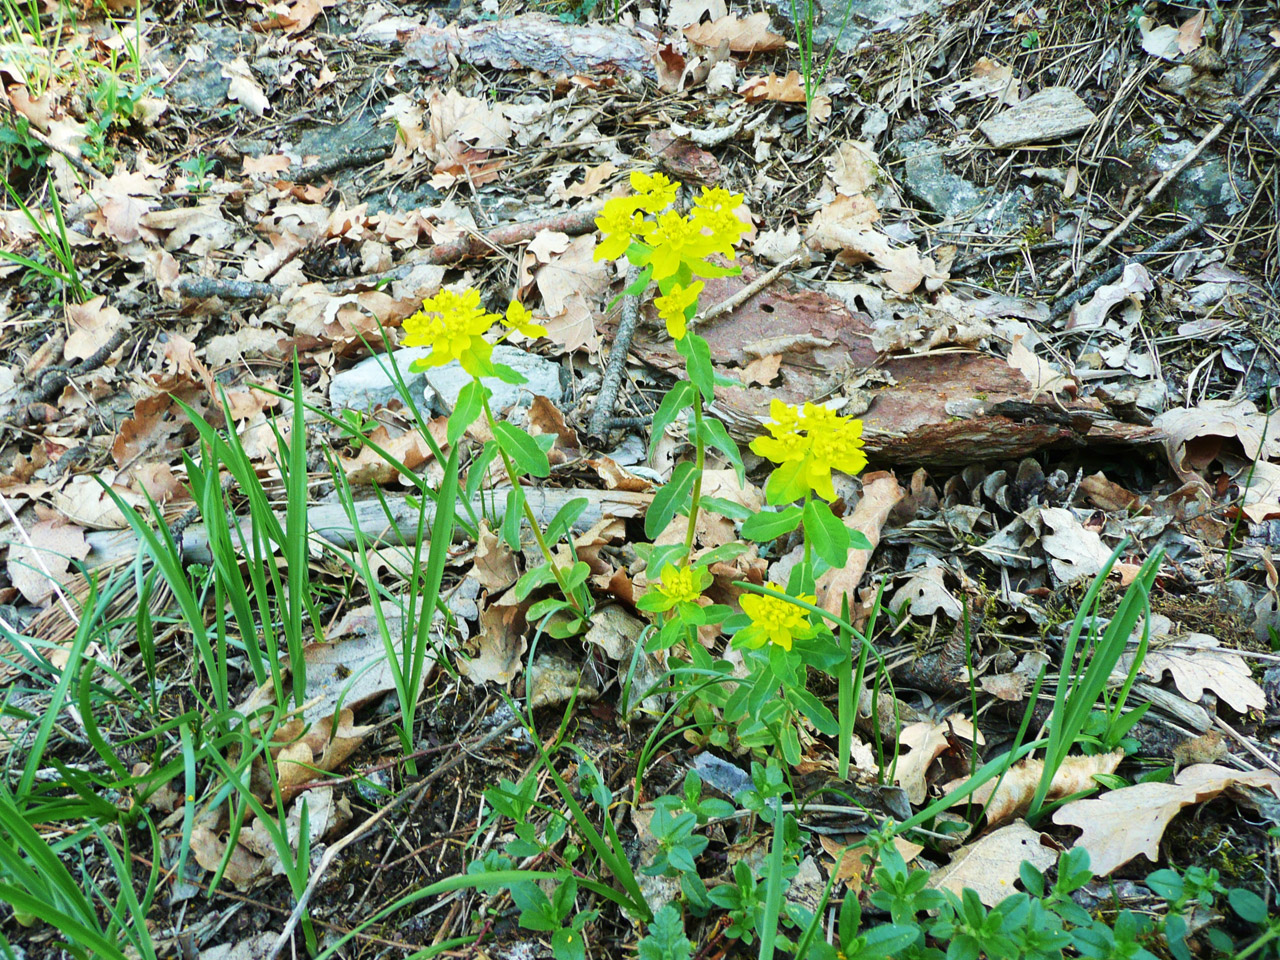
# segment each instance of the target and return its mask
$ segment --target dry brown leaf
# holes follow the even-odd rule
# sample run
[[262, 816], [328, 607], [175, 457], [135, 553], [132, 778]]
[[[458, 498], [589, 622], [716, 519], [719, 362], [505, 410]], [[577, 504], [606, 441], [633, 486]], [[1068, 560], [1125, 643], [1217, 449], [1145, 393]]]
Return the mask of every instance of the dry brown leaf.
[[[1253, 680], [1248, 663], [1235, 652], [1221, 646], [1220, 641], [1210, 635], [1191, 633], [1167, 645], [1153, 645], [1148, 648], [1139, 671], [1159, 683], [1165, 671], [1169, 671], [1179, 692], [1194, 703], [1198, 703], [1209, 690], [1238, 713], [1244, 714], [1253, 709], [1265, 709], [1267, 701], [1265, 691]], [[1132, 661], [1132, 653], [1122, 658], [1119, 669], [1127, 671]]]
[[1074, 381], [1060, 372], [1057, 368], [1038, 356], [1025, 345], [1023, 335], [1014, 336], [1007, 358], [1009, 365], [1020, 372], [1027, 380], [1036, 395], [1044, 394], [1053, 395], [1061, 392], [1074, 395], [1077, 388]]
[[783, 48], [786, 42], [784, 37], [769, 30], [770, 18], [768, 13], [758, 12], [741, 19], [735, 14], [729, 14], [711, 22], [692, 25], [684, 28], [684, 35], [691, 41], [705, 47], [713, 47], [727, 42], [729, 50], [735, 53], [753, 53], [770, 51]]
[[799, 71], [792, 71], [780, 78], [774, 73], [747, 79], [739, 88], [738, 93], [751, 103], [766, 101], [797, 103], [805, 103], [806, 97], [803, 79]]
[[824, 160], [832, 180], [839, 192], [850, 197], [865, 194], [884, 177], [872, 142], [851, 140], [840, 145], [835, 152]]
[[1016, 891], [1015, 882], [1019, 879], [1022, 862], [1029, 862], [1041, 870], [1046, 870], [1057, 861], [1057, 852], [1041, 842], [1041, 834], [1021, 820], [996, 830], [963, 847], [955, 853], [950, 864], [933, 873], [928, 884], [929, 888], [950, 890], [958, 895], [966, 888], [974, 890], [986, 906], [994, 906]]
[[1079, 490], [1093, 505], [1109, 512], [1116, 511], [1124, 512], [1134, 509], [1140, 502], [1139, 497], [1121, 486], [1108, 479], [1103, 472], [1099, 471], [1093, 475], [1084, 478], [1079, 485]]
[[927, 797], [926, 773], [933, 762], [950, 747], [949, 736], [951, 729], [947, 722], [918, 721], [902, 728], [899, 737], [899, 743], [908, 748], [908, 752], [899, 756], [894, 773], [895, 783], [902, 787], [913, 805], [920, 805]]
[[56, 586], [68, 584], [74, 575], [70, 573], [74, 561], [83, 560], [90, 552], [83, 527], [51, 520], [34, 523], [27, 531], [30, 545], [23, 541], [13, 542], [9, 547], [7, 566], [11, 582], [32, 605], [43, 605], [52, 595]]
[[1181, 53], [1186, 54], [1198, 49], [1203, 41], [1203, 31], [1207, 10], [1202, 9], [1182, 23], [1178, 29], [1177, 44]]
[[518, 675], [523, 665], [521, 658], [528, 646], [523, 634], [524, 620], [521, 606], [509, 592], [481, 610], [477, 653], [471, 658], [458, 657], [456, 662], [459, 672], [478, 685], [491, 682], [504, 686]]
[[129, 321], [114, 308], [108, 305], [105, 297], [98, 297], [82, 304], [69, 304], [65, 310], [71, 331], [64, 347], [64, 358], [69, 361], [84, 360], [91, 356], [119, 330], [127, 328]]
[[1254, 403], [1248, 400], [1231, 401], [1211, 399], [1202, 402], [1195, 407], [1170, 410], [1154, 419], [1153, 425], [1164, 432], [1166, 452], [1171, 465], [1182, 481], [1203, 480], [1212, 463], [1226, 456], [1237, 457], [1249, 462], [1280, 458], [1280, 411], [1267, 415], [1259, 411]]
[[[1043, 775], [1044, 763], [1038, 759], [1028, 759], [1013, 766], [1000, 781], [996, 791], [996, 781], [989, 781], [971, 795], [972, 802], [978, 806], [989, 804], [986, 809], [986, 817], [989, 825], [994, 826], [1026, 812]], [[1123, 750], [1110, 753], [1091, 756], [1068, 756], [1055, 773], [1045, 799], [1051, 801], [1096, 788], [1095, 774], [1113, 774], [1124, 756]]]
[[605, 186], [607, 182], [617, 171], [617, 167], [613, 162], [606, 161], [595, 166], [586, 166], [583, 182], [566, 187], [562, 187], [556, 191], [561, 200], [584, 199], [594, 196]]
[[[362, 445], [354, 457], [339, 456], [339, 460], [349, 482], [354, 485], [368, 484], [379, 485], [403, 478], [400, 471], [370, 446]], [[380, 425], [368, 434], [368, 439], [398, 460], [409, 470], [416, 470], [433, 457], [433, 453], [418, 430], [410, 430], [392, 439], [385, 425]], [[438, 418], [429, 424], [433, 438], [440, 444], [445, 443], [447, 431], [447, 418]]]
[[519, 577], [519, 571], [515, 555], [508, 545], [482, 521], [476, 546], [472, 574], [482, 588], [492, 595], [513, 585]]
[[937, 267], [932, 259], [924, 256], [913, 246], [895, 247], [889, 237], [876, 231], [868, 224], [879, 216], [865, 197], [852, 198], [841, 195], [815, 214], [806, 231], [806, 238], [810, 247], [821, 250], [840, 250], [841, 258], [854, 262], [870, 261], [885, 271], [880, 278], [891, 288], [900, 293], [910, 293], [924, 281], [928, 290], [937, 290], [948, 277], [947, 272]]
[[783, 358], [781, 354], [770, 354], [753, 360], [742, 368], [739, 379], [749, 386], [753, 384], [767, 385], [777, 378]]
[[709, 17], [713, 21], [724, 18], [727, 13], [726, 0], [673, 0], [668, 5], [666, 25], [671, 28], [681, 28], [697, 23], [705, 17]]
[[1083, 833], [1074, 845], [1088, 850], [1095, 875], [1104, 876], [1141, 854], [1153, 862], [1158, 862], [1160, 840], [1168, 824], [1181, 809], [1244, 787], [1264, 788], [1280, 799], [1280, 774], [1268, 771], [1247, 773], [1211, 764], [1198, 764], [1182, 770], [1175, 783], [1142, 783], [1112, 791], [1099, 798], [1078, 801], [1060, 808], [1053, 813], [1055, 823], [1080, 827]]
[[913, 616], [933, 616], [938, 613], [957, 621], [963, 613], [963, 605], [945, 586], [945, 569], [940, 566], [921, 567], [913, 572], [894, 594], [889, 603], [890, 609], [897, 610], [909, 602], [909, 613]]
[[1069, 583], [1097, 574], [1110, 557], [1112, 551], [1106, 547], [1097, 533], [1084, 527], [1071, 511], [1065, 508], [1047, 507], [1041, 510], [1040, 519], [1051, 532], [1046, 532], [1042, 538], [1042, 545], [1050, 560], [1055, 575], [1063, 581]]
[[871, 543], [872, 550], [851, 550], [847, 564], [843, 568], [830, 570], [820, 576], [817, 582], [819, 602], [829, 612], [840, 615], [843, 598], [848, 595], [851, 607], [856, 600], [856, 589], [864, 574], [871, 555], [880, 538], [880, 534], [894, 507], [903, 496], [904, 491], [891, 473], [871, 473], [864, 476], [862, 495], [854, 509], [845, 519], [845, 525], [864, 534]]
[[221, 77], [230, 80], [227, 95], [228, 99], [238, 101], [256, 116], [261, 117], [270, 109], [270, 103], [265, 92], [253, 75], [245, 58], [241, 57], [224, 65], [221, 72]]

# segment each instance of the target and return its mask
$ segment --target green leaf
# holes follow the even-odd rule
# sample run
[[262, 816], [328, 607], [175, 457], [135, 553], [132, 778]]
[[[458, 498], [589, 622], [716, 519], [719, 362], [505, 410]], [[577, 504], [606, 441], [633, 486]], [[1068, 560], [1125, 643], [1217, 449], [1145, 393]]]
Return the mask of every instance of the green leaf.
[[689, 381], [681, 380], [672, 387], [663, 398], [651, 424], [651, 434], [650, 457], [652, 455], [654, 447], [666, 429], [681, 411], [692, 406], [694, 393], [693, 385]]
[[502, 538], [512, 550], [520, 550], [520, 528], [525, 501], [523, 487], [515, 486], [509, 491], [502, 526]]
[[677, 350], [686, 360], [686, 368], [689, 379], [700, 391], [704, 400], [709, 403], [714, 399], [714, 385], [715, 373], [710, 354], [709, 346], [705, 340], [695, 334], [691, 333], [677, 343]]
[[810, 500], [803, 509], [803, 521], [806, 539], [814, 551], [833, 568], [838, 569], [844, 567], [848, 554], [850, 539], [848, 529], [840, 519], [834, 516], [829, 506], [824, 501]]
[[447, 440], [450, 445], [456, 444], [465, 433], [468, 427], [476, 421], [482, 413], [484, 400], [491, 392], [478, 381], [473, 379], [462, 388], [448, 421], [447, 432]]
[[1255, 893], [1249, 890], [1241, 888], [1233, 888], [1228, 891], [1227, 897], [1230, 905], [1234, 912], [1247, 922], [1258, 924], [1264, 923], [1267, 918], [1267, 909], [1265, 901]]
[[745, 469], [740, 452], [736, 444], [732, 439], [721, 421], [712, 417], [707, 417], [702, 420], [703, 430], [703, 441], [706, 446], [721, 451], [733, 467], [740, 485], [745, 483]]
[[511, 367], [500, 363], [493, 363], [494, 373], [502, 382], [513, 385], [520, 385], [528, 382], [526, 377], [518, 371]]
[[669, 481], [656, 494], [646, 513], [645, 522], [645, 533], [651, 539], [656, 538], [667, 526], [678, 511], [687, 504], [695, 478], [696, 468], [694, 463], [686, 461], [680, 464], [675, 468]]
[[849, 533], [849, 543], [850, 549], [863, 550], [873, 550], [873, 545], [862, 531], [847, 528]]
[[802, 520], [803, 510], [798, 506], [791, 506], [779, 511], [763, 511], [754, 515], [743, 523], [741, 533], [744, 538], [758, 542], [768, 542], [795, 530]]
[[566, 503], [561, 507], [548, 525], [545, 532], [545, 538], [549, 544], [553, 544], [562, 538], [577, 520], [589, 504], [589, 500], [585, 498], [574, 498]]
[[523, 601], [536, 589], [555, 581], [554, 572], [549, 564], [544, 563], [525, 572], [515, 584], [515, 598], [519, 601]]
[[544, 478], [550, 475], [550, 465], [546, 454], [532, 437], [524, 431], [505, 421], [496, 421], [493, 426], [495, 438], [501, 448], [521, 471], [536, 477]]
[[703, 496], [700, 502], [700, 509], [713, 512], [735, 521], [745, 521], [754, 515], [749, 508], [739, 503], [722, 498]]

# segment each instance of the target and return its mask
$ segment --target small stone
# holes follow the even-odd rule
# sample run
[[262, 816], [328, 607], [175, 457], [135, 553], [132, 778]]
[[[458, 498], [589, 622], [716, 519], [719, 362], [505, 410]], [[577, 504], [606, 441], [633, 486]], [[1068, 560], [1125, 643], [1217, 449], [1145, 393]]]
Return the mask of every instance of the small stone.
[[[365, 359], [355, 366], [336, 375], [330, 384], [329, 396], [331, 408], [335, 410], [352, 409], [370, 413], [378, 406], [384, 406], [399, 396], [395, 381], [390, 374], [391, 355], [379, 354]], [[409, 368], [413, 361], [428, 356], [432, 349], [424, 347], [406, 347], [393, 352], [394, 363], [409, 392], [416, 396], [425, 395], [428, 409], [435, 405], [434, 391], [428, 386], [425, 372], [411, 372]]]
[[[524, 376], [527, 382], [520, 384], [508, 384], [496, 378], [482, 378], [483, 385], [492, 391], [490, 406], [496, 416], [512, 408], [527, 409], [536, 395], [544, 396], [558, 404], [562, 395], [559, 365], [541, 357], [507, 345], [499, 345], [494, 348], [492, 358], [494, 362], [510, 367]], [[437, 394], [441, 411], [446, 414], [451, 413], [463, 388], [472, 378], [457, 361], [443, 366], [431, 368], [425, 372], [427, 386]]]
[[1049, 87], [995, 116], [980, 123], [979, 128], [997, 149], [1036, 143], [1056, 141], [1080, 132], [1097, 122], [1097, 117], [1071, 89], [1066, 87]]

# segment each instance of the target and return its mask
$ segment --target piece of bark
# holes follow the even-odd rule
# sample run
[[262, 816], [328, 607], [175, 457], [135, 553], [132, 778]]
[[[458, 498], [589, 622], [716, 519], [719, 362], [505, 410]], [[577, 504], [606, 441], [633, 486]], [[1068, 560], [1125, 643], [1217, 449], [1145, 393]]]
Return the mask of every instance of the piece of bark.
[[502, 70], [530, 69], [552, 76], [608, 74], [626, 76], [640, 74], [653, 79], [656, 73], [653, 61], [656, 45], [621, 26], [595, 23], [580, 25], [567, 24], [542, 13], [527, 13], [459, 28], [455, 23], [444, 27], [424, 26], [413, 32], [403, 45], [406, 55], [427, 70], [448, 69], [451, 58], [475, 65], [486, 65]]
[[1097, 117], [1069, 87], [1049, 87], [1008, 109], [980, 123], [978, 128], [996, 148], [1007, 148], [1033, 143], [1040, 143], [1056, 141], [1080, 132], [1097, 122]]
[[[589, 503], [574, 525], [574, 531], [582, 532], [606, 516], [627, 519], [642, 516], [653, 498], [652, 493], [552, 488], [525, 488], [526, 498], [540, 523], [545, 526], [568, 501], [585, 497]], [[415, 537], [419, 521], [418, 510], [402, 497], [388, 497], [386, 501], [393, 522], [389, 523], [380, 500], [357, 501], [354, 508], [366, 542], [397, 545], [409, 542]], [[353, 549], [356, 544], [355, 534], [345, 508], [339, 503], [313, 504], [308, 511], [308, 524], [316, 534], [341, 549]], [[133, 557], [139, 549], [138, 539], [131, 529], [89, 532], [85, 537], [92, 550], [84, 562], [91, 568]], [[181, 533], [181, 550], [185, 562], [208, 564], [212, 561], [205, 526], [194, 524]], [[475, 502], [477, 514], [491, 507], [495, 527], [500, 525], [505, 514], [507, 489], [499, 488], [485, 494], [485, 503]], [[431, 529], [435, 506], [429, 501], [423, 504], [427, 512], [426, 529]], [[455, 537], [460, 540], [465, 534], [455, 526]], [[248, 517], [240, 521], [247, 527]]]

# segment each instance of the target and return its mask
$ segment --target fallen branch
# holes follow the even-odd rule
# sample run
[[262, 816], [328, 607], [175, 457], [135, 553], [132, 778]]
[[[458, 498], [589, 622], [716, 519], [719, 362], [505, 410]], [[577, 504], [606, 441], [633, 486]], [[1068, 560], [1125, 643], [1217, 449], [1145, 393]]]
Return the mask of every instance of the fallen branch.
[[[541, 231], [548, 230], [575, 236], [593, 231], [600, 208], [595, 205], [536, 220], [508, 224], [483, 233], [470, 234], [428, 248], [412, 260], [386, 271], [332, 282], [326, 285], [331, 292], [340, 293], [404, 278], [420, 265], [450, 265], [472, 257], [481, 257], [506, 247], [529, 242]], [[224, 299], [248, 299], [280, 296], [292, 287], [288, 285], [190, 276], [178, 279], [176, 286], [181, 295], [195, 299], [217, 296]]]
[[[1231, 113], [1206, 133], [1192, 150], [1165, 173], [1128, 215], [1080, 259], [1071, 276], [1055, 294], [1055, 299], [1061, 298], [1072, 286], [1087, 267], [1103, 253], [1115, 239], [1124, 233], [1183, 171], [1242, 113], [1254, 99], [1262, 93], [1280, 71], [1279, 58], [1242, 98]], [[1069, 259], [1049, 273], [1048, 280], [1056, 280], [1073, 268]]]
[[[556, 488], [525, 488], [526, 498], [539, 521], [544, 526], [571, 500], [585, 498], [588, 504], [573, 528], [580, 533], [607, 516], [625, 519], [643, 516], [653, 494], [621, 491], [560, 489]], [[419, 521], [419, 510], [404, 498], [388, 497], [385, 511], [380, 500], [357, 501], [354, 506], [361, 533], [371, 543], [403, 545], [416, 539]], [[308, 525], [317, 536], [343, 550], [356, 547], [356, 535], [344, 506], [336, 503], [311, 505], [308, 512]], [[131, 559], [140, 550], [139, 541], [131, 529], [89, 532], [85, 537], [92, 550], [84, 562], [89, 568]], [[185, 562], [208, 564], [212, 562], [207, 533], [203, 524], [193, 524], [175, 535]], [[495, 530], [505, 515], [507, 488], [497, 488], [473, 503], [477, 514], [490, 513]], [[430, 529], [434, 518], [434, 503], [423, 503], [426, 529]], [[460, 541], [465, 534], [456, 530], [455, 535]], [[247, 528], [250, 519], [244, 518], [240, 522]], [[279, 513], [282, 524], [286, 517]]]

